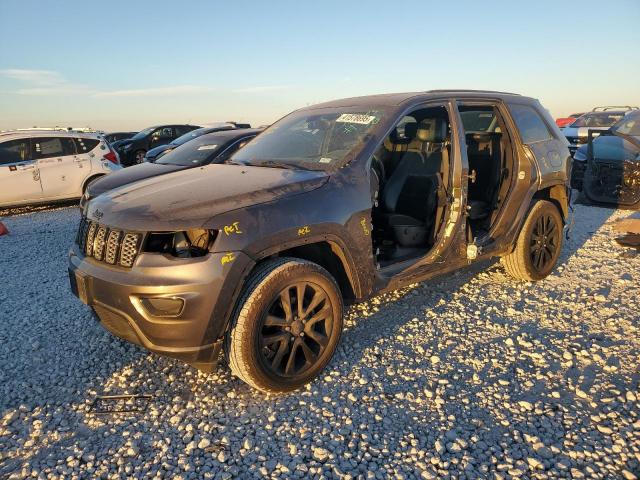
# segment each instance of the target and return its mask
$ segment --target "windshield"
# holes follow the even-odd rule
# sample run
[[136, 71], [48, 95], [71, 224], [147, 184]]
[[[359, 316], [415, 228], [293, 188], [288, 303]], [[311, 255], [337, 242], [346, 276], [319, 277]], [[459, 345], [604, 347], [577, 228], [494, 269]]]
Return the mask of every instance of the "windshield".
[[152, 132], [156, 128], [152, 127], [143, 130], [139, 132], [130, 139], [132, 140], [139, 140], [144, 138]]
[[598, 113], [588, 113], [580, 117], [574, 122], [571, 125], [572, 128], [577, 127], [610, 127], [624, 117], [624, 113], [596, 112]]
[[371, 132], [384, 116], [383, 109], [367, 110], [350, 107], [342, 108], [341, 107], [298, 111], [285, 117], [270, 127], [232, 157], [231, 162], [251, 165], [324, 170], [347, 163], [359, 151], [370, 137]]
[[204, 139], [196, 140], [187, 144], [180, 146], [162, 156], [156, 163], [169, 165], [190, 166], [200, 166], [208, 163], [217, 156], [220, 143], [215, 141], [217, 139], [205, 138]]
[[636, 111], [624, 117], [621, 121], [616, 124], [613, 128], [614, 133], [619, 133], [624, 135], [635, 136], [640, 136], [640, 111]]

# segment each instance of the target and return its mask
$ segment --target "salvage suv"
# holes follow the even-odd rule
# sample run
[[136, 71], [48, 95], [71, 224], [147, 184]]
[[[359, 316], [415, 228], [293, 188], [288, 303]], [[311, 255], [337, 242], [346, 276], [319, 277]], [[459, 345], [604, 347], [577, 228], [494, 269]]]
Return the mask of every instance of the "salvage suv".
[[277, 122], [223, 164], [210, 165], [137, 182], [100, 195], [86, 205], [69, 261], [71, 290], [95, 311], [101, 324], [113, 334], [158, 353], [180, 359], [209, 372], [223, 349], [232, 372], [250, 385], [265, 392], [294, 391], [317, 376], [330, 360], [342, 335], [344, 304], [465, 267], [469, 263], [500, 256], [508, 273], [525, 281], [541, 280], [552, 271], [560, 255], [569, 215], [570, 154], [561, 132], [539, 101], [514, 94], [470, 91], [433, 91], [349, 98], [297, 110]]

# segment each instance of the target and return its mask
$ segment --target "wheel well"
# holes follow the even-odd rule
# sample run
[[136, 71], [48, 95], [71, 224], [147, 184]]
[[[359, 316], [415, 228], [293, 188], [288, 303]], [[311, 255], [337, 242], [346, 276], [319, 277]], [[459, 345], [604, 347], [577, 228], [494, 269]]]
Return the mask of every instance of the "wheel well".
[[533, 198], [534, 200], [539, 199], [543, 199], [551, 202], [557, 207], [563, 218], [563, 220], [566, 224], [569, 212], [569, 202], [565, 185], [554, 185], [540, 190], [536, 192]]
[[319, 243], [307, 244], [298, 246], [278, 252], [278, 253], [264, 259], [278, 257], [292, 257], [307, 260], [315, 263], [323, 267], [333, 276], [337, 283], [345, 300], [351, 300], [355, 299], [355, 295], [353, 286], [344, 264], [343, 261], [329, 242], [317, 242]]
[[98, 174], [91, 176], [85, 180], [85, 181], [82, 187], [82, 193], [84, 194], [88, 185], [93, 181], [105, 175], [103, 174]]

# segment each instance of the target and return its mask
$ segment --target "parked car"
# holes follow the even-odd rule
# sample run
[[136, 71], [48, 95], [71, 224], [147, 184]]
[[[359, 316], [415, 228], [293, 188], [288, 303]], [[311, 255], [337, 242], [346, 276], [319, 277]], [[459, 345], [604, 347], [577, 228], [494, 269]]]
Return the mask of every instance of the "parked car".
[[0, 134], [0, 207], [15, 206], [67, 200], [80, 198], [86, 187], [93, 180], [122, 168], [117, 155], [104, 140], [95, 134], [49, 130], [24, 130], [7, 132]]
[[221, 163], [227, 160], [233, 154], [262, 131], [258, 129], [228, 129], [202, 135], [193, 140], [178, 147], [164, 155], [156, 163], [145, 163], [133, 166], [91, 183], [86, 189], [80, 201], [80, 207], [82, 210], [90, 200], [107, 191], [141, 180], [191, 168], [199, 167], [213, 163]]
[[104, 327], [116, 335], [158, 353], [176, 357], [204, 370], [211, 370], [222, 348], [234, 374], [255, 388], [269, 392], [290, 391], [306, 384], [320, 373], [333, 356], [343, 328], [344, 304], [465, 267], [470, 263], [500, 255], [509, 274], [526, 281], [543, 279], [552, 271], [560, 255], [564, 231], [569, 220], [568, 185], [571, 159], [561, 132], [537, 100], [505, 92], [439, 91], [383, 95], [338, 100], [297, 110], [272, 125], [232, 157], [227, 164], [210, 165], [138, 182], [101, 194], [88, 203], [69, 257], [71, 290], [91, 307]]
[[636, 110], [628, 114], [608, 131], [595, 138], [592, 138], [590, 143], [580, 146], [575, 153], [572, 174], [572, 186], [582, 191], [587, 200], [591, 203], [613, 205], [623, 208], [635, 210], [640, 210], [640, 111]]
[[196, 129], [187, 133], [165, 145], [159, 146], [152, 149], [147, 152], [144, 158], [144, 162], [155, 162], [159, 157], [183, 144], [192, 140], [202, 135], [218, 131], [227, 130], [236, 128], [234, 124], [228, 123], [225, 123], [214, 126], [210, 126]]
[[134, 136], [139, 132], [110, 132], [112, 133], [105, 134], [104, 137], [106, 141], [110, 144], [112, 144], [118, 141], [122, 140], [126, 140]]
[[142, 163], [145, 155], [147, 151], [158, 146], [167, 144], [179, 137], [187, 133], [201, 127], [194, 125], [161, 125], [147, 128], [139, 132], [131, 138], [114, 142], [112, 145], [119, 154], [123, 166], [128, 166]]
[[628, 112], [633, 111], [636, 107], [597, 107], [591, 112], [585, 114], [578, 118], [569, 126], [564, 128], [562, 131], [569, 143], [569, 149], [572, 155], [573, 155], [579, 146], [587, 143], [588, 131], [591, 130], [600, 132], [608, 130], [613, 125], [624, 117]]
[[584, 112], [580, 113], [576, 113], [572, 114], [567, 117], [562, 117], [555, 120], [557, 126], [561, 128], [569, 126], [578, 118], [583, 115], [584, 115]]

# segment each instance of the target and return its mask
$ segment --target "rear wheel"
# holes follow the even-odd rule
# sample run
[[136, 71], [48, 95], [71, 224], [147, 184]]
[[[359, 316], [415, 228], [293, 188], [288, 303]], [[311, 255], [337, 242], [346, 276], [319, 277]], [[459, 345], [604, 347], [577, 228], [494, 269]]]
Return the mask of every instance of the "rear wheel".
[[333, 356], [341, 335], [343, 320], [343, 306], [340, 291], [333, 277], [323, 268], [311, 262], [290, 258], [268, 260], [251, 275], [237, 308], [232, 325], [225, 339], [225, 351], [232, 372], [251, 386], [262, 391], [272, 393], [292, 391], [299, 388], [313, 379], [322, 371]]
[[520, 233], [514, 251], [510, 254], [502, 258], [502, 262], [507, 272], [516, 279], [531, 281], [540, 280], [548, 276], [556, 265], [561, 252], [563, 222], [558, 208], [551, 202], [544, 200], [539, 200], [532, 207]]

